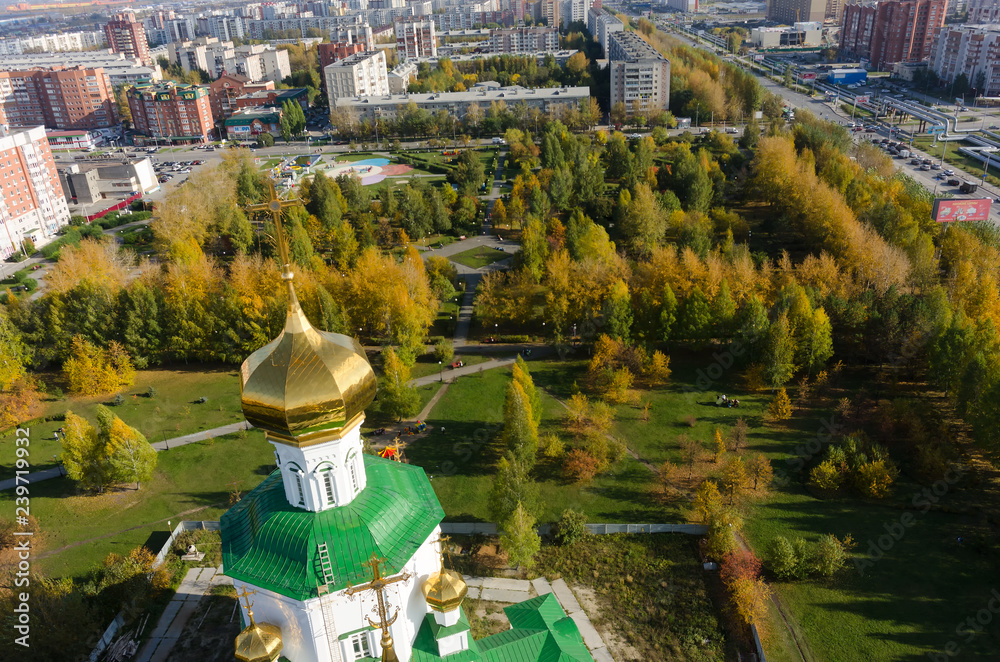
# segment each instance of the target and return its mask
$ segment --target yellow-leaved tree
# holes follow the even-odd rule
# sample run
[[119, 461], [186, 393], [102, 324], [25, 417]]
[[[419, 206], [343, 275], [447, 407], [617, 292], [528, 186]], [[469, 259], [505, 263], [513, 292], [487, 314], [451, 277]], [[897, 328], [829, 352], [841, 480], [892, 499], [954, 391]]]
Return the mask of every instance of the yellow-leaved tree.
[[71, 392], [82, 395], [97, 395], [117, 392], [133, 384], [135, 376], [135, 369], [128, 353], [118, 341], [110, 341], [107, 350], [96, 347], [81, 336], [74, 336], [72, 344], [71, 355], [63, 364], [63, 375], [67, 382]]

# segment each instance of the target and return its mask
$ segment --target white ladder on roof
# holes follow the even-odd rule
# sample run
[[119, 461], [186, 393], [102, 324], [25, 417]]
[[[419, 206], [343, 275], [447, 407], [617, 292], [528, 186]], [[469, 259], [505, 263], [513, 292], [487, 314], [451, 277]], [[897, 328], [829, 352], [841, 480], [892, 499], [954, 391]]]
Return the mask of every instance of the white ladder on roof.
[[319, 558], [321, 571], [323, 575], [324, 584], [318, 587], [320, 598], [321, 611], [330, 654], [330, 662], [342, 662], [337, 634], [334, 627], [333, 602], [333, 596], [330, 591], [334, 578], [329, 552], [326, 542], [322, 542], [317, 547], [317, 553]]

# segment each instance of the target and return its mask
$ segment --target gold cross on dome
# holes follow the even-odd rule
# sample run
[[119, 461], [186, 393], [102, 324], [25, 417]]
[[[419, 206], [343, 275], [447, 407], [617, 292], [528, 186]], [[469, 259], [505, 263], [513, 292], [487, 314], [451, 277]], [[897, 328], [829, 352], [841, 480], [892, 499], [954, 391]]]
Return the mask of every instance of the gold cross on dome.
[[378, 622], [366, 617], [372, 627], [380, 628], [382, 632], [381, 644], [382, 648], [382, 662], [399, 662], [394, 650], [392, 637], [389, 633], [389, 627], [397, 620], [399, 608], [389, 617], [388, 612], [388, 607], [385, 589], [392, 584], [409, 580], [412, 575], [405, 571], [393, 577], [383, 577], [380, 565], [386, 563], [386, 559], [379, 559], [374, 552], [370, 559], [365, 565], [372, 569], [372, 580], [364, 584], [355, 586], [349, 586], [344, 592], [349, 596], [353, 596], [364, 591], [370, 590], [374, 592], [377, 599], [377, 605], [372, 611], [378, 615]]
[[269, 199], [262, 203], [248, 206], [247, 210], [253, 212], [265, 212], [270, 213], [275, 227], [276, 240], [283, 269], [288, 270], [289, 260], [287, 239], [285, 235], [282, 220], [282, 212], [284, 208], [300, 205], [302, 200], [295, 199], [282, 200], [277, 192], [273, 178], [268, 178], [269, 194]]
[[253, 619], [252, 604], [249, 599], [250, 596], [256, 594], [257, 590], [247, 590], [246, 585], [244, 585], [241, 592], [237, 594], [238, 599], [243, 597], [249, 620], [254, 623]]

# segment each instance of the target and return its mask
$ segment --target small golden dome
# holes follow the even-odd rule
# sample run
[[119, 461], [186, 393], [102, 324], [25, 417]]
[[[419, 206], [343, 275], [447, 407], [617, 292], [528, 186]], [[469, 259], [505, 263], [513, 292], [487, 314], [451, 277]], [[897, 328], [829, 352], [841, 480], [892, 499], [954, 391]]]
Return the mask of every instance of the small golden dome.
[[347, 428], [373, 400], [376, 392], [376, 378], [359, 341], [344, 335], [320, 331], [311, 326], [302, 309], [291, 282], [292, 274], [287, 268], [282, 277], [288, 283], [289, 301], [285, 328], [277, 338], [252, 354], [243, 363], [240, 370], [242, 407], [247, 420], [253, 425], [288, 443], [307, 444], [319, 436], [327, 437], [331, 431]]
[[235, 648], [235, 658], [241, 662], [272, 662], [277, 659], [280, 654], [283, 645], [280, 628], [274, 625], [266, 623], [254, 623], [251, 613], [250, 619], [251, 623], [236, 637]]
[[440, 571], [433, 574], [423, 583], [422, 590], [426, 601], [433, 610], [441, 612], [452, 612], [461, 605], [467, 594], [468, 588], [460, 573], [442, 568]]

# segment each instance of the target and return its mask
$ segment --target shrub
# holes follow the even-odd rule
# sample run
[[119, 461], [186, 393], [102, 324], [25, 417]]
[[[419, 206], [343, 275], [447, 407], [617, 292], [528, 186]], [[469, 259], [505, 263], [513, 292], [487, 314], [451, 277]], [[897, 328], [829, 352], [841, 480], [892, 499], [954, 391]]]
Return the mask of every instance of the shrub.
[[859, 492], [866, 497], [879, 499], [887, 497], [898, 473], [894, 466], [883, 458], [860, 465], [856, 471], [854, 483]]
[[114, 406], [122, 406], [125, 402], [124, 396], [120, 392], [114, 396], [113, 402]]
[[270, 133], [266, 133], [266, 132], [259, 135], [257, 139], [258, 146], [265, 147], [274, 147], [274, 138]]
[[817, 544], [814, 555], [813, 566], [816, 572], [822, 576], [827, 578], [831, 577], [846, 565], [849, 547], [853, 546], [853, 541], [849, 535], [843, 541], [832, 535], [825, 535]]
[[558, 521], [553, 525], [552, 532], [553, 538], [558, 545], [571, 545], [580, 541], [591, 533], [587, 527], [586, 516], [582, 513], [569, 509], [565, 509], [562, 513]]
[[146, 391], [146, 397], [150, 398], [154, 398], [157, 394], [157, 389], [153, 386], [149, 386]]
[[559, 457], [563, 454], [565, 449], [563, 441], [555, 433], [550, 433], [540, 437], [539, 442], [539, 452], [545, 457], [549, 459], [554, 459]]
[[831, 459], [828, 458], [813, 468], [810, 474], [809, 485], [814, 488], [822, 491], [833, 492], [839, 490], [843, 481], [843, 477], [838, 468]]
[[806, 541], [801, 538], [791, 541], [783, 536], [779, 536], [773, 541], [769, 565], [775, 576], [781, 579], [799, 579], [805, 576], [808, 570], [808, 557]]
[[28, 238], [24, 238], [23, 243], [24, 253], [28, 256], [33, 255], [36, 251], [35, 245], [32, 239]]
[[454, 348], [451, 340], [443, 338], [435, 345], [434, 354], [434, 358], [443, 364], [451, 364], [454, 357]]

